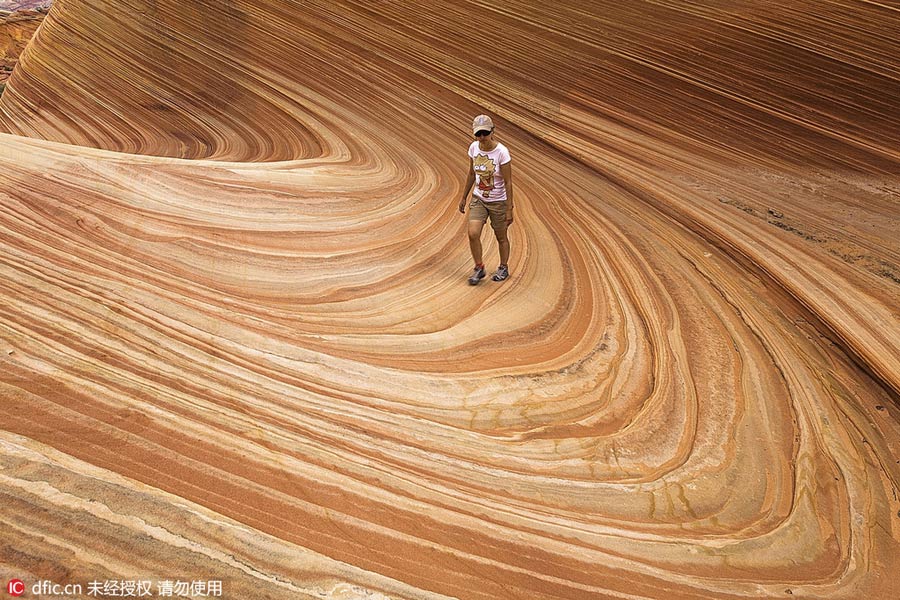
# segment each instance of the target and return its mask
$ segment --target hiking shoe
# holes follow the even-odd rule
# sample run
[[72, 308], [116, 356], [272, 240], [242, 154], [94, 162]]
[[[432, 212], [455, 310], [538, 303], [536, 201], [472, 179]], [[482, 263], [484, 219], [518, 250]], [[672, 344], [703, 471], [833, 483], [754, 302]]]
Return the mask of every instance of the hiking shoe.
[[509, 273], [507, 265], [500, 265], [497, 270], [492, 276], [492, 280], [497, 282], [506, 280], [509, 276]]
[[486, 275], [485, 269], [482, 265], [481, 267], [475, 267], [473, 274], [468, 278], [468, 283], [471, 285], [477, 285]]

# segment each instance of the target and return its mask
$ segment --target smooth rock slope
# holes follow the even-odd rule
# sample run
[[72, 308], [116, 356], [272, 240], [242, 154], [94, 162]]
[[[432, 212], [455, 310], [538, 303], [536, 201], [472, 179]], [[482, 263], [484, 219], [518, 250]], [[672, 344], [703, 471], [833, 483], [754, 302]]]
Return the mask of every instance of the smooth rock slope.
[[[900, 13], [889, 4], [850, 2], [559, 2], [454, 3], [119, 0], [57, 0], [0, 98], [0, 523], [0, 577], [87, 584], [91, 580], [221, 580], [228, 598], [627, 598], [632, 599], [895, 598], [900, 590], [900, 195]], [[464, 217], [455, 211], [465, 177], [472, 116], [494, 114], [498, 138], [512, 149], [517, 203], [510, 281], [470, 288]]]

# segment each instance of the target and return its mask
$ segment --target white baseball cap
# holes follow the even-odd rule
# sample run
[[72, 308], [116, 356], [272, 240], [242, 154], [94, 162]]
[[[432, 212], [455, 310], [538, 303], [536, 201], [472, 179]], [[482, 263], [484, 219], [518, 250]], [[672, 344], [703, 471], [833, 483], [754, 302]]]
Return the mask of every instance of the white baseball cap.
[[492, 131], [494, 129], [494, 125], [491, 118], [486, 115], [478, 115], [473, 121], [473, 134], [479, 131], [484, 130]]

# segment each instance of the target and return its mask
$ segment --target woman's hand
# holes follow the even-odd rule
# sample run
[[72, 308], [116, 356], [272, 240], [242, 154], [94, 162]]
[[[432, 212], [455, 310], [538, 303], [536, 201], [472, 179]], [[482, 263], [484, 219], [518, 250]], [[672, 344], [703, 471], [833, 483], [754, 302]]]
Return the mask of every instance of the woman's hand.
[[507, 226], [511, 225], [513, 223], [514, 219], [512, 209], [509, 209], [506, 214], [506, 222]]
[[465, 206], [467, 198], [465, 197], [461, 199], [458, 206], [459, 212], [465, 214]]

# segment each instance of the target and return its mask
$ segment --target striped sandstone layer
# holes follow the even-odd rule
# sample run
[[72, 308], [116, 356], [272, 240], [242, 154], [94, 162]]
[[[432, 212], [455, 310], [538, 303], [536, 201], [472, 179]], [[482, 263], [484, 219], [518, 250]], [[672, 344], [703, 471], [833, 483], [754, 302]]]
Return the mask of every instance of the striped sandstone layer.
[[[232, 598], [892, 598], [900, 565], [900, 246], [897, 10], [874, 3], [655, 2], [482, 4], [106, 1], [58, 0], [0, 99], [0, 143], [0, 522], [0, 576], [79, 583], [95, 579], [221, 579]], [[510, 281], [470, 288], [463, 217], [457, 213], [472, 115], [495, 114], [498, 136], [513, 152], [517, 207]]]
[[46, 14], [45, 10], [25, 10], [8, 13], [2, 10], [0, 5], [0, 84], [5, 85], [17, 62], [20, 55], [36, 31]]

